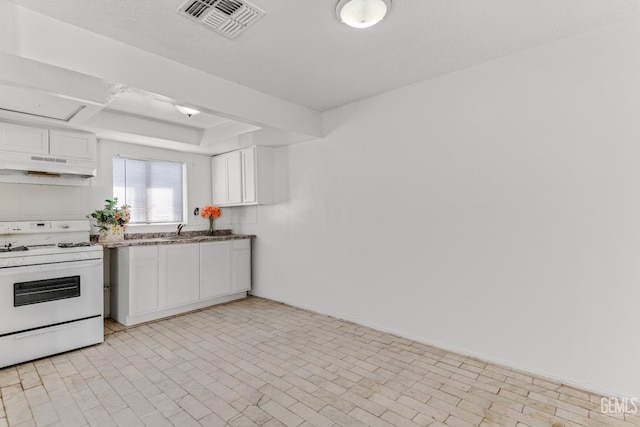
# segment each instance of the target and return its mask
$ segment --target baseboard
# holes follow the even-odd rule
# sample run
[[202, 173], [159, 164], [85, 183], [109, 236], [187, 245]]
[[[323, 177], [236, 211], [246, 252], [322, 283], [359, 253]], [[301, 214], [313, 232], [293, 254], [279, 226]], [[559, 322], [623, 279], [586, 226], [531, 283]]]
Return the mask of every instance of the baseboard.
[[246, 297], [247, 291], [243, 291], [227, 295], [205, 299], [194, 302], [171, 307], [143, 314], [127, 316], [123, 319], [113, 319], [126, 326], [133, 326], [152, 321], [158, 320], [177, 315], [184, 314], [191, 311], [197, 310], [216, 305], [225, 303]]

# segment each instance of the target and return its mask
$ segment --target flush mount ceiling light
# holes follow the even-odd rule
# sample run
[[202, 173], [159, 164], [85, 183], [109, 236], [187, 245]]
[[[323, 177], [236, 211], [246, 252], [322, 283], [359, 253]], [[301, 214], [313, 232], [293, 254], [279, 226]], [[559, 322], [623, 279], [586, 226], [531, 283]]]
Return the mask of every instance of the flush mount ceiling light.
[[195, 109], [175, 104], [174, 104], [177, 110], [181, 113], [190, 117], [194, 116], [200, 113], [200, 111]]
[[391, 0], [339, 0], [336, 7], [336, 15], [340, 21], [354, 28], [366, 28], [375, 25], [383, 19], [391, 8]]

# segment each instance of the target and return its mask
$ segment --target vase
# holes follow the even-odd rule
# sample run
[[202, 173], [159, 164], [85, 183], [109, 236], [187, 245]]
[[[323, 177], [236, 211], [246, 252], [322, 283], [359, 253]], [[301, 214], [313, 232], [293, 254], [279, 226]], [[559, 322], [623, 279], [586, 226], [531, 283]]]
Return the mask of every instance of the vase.
[[116, 242], [124, 240], [124, 228], [116, 224], [105, 224], [106, 229], [101, 229], [99, 232], [99, 236], [98, 241], [107, 243], [108, 242]]
[[209, 217], [209, 226], [208, 235], [210, 236], [214, 236], [215, 234], [215, 218], [213, 217]]

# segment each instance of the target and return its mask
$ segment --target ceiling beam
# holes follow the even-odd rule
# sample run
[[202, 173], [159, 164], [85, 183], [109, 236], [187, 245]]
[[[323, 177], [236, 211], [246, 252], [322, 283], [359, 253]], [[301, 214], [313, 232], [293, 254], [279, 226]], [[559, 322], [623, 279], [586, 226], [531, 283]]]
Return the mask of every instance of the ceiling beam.
[[[213, 114], [253, 124], [260, 127], [271, 127], [312, 137], [322, 137], [322, 113], [277, 98], [151, 53], [67, 24], [18, 6], [5, 4], [0, 24], [12, 22], [13, 38], [0, 43], [0, 51], [90, 76], [103, 81], [116, 82], [123, 85], [162, 95]], [[38, 80], [40, 76], [29, 77]]]

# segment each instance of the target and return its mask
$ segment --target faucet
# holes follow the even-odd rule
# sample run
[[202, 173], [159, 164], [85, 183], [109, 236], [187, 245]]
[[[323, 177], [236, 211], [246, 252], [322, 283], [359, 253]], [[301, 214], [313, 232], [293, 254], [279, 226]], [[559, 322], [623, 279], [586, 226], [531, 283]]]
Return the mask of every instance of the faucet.
[[181, 232], [185, 225], [183, 224], [178, 224], [177, 229], [177, 236], [180, 236]]

